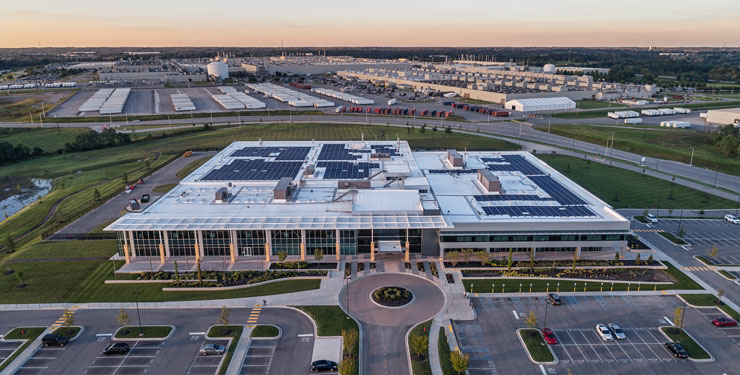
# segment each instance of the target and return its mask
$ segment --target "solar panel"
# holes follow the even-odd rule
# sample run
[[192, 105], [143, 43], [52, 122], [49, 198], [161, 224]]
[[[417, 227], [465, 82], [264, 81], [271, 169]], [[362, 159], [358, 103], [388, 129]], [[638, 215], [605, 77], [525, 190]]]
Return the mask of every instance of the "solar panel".
[[347, 162], [343, 162], [318, 162], [316, 167], [322, 167], [327, 168], [322, 179], [367, 179], [370, 175], [370, 170], [380, 168], [379, 163], [357, 162], [359, 163]]
[[550, 176], [529, 176], [530, 179], [555, 200], [562, 205], [584, 205], [587, 203], [584, 201]]
[[312, 147], [245, 147], [233, 152], [230, 156], [233, 157], [275, 157], [275, 160], [296, 161], [304, 160]]
[[211, 181], [267, 181], [278, 180], [284, 177], [288, 177], [295, 178], [299, 171], [303, 163], [302, 162], [282, 161], [266, 161], [262, 159], [239, 159], [221, 167], [213, 169], [200, 180]]
[[482, 207], [485, 213], [490, 216], [528, 217], [592, 217], [597, 216], [588, 207], [582, 206], [501, 206], [487, 206]]
[[543, 198], [536, 195], [526, 194], [497, 194], [493, 195], [475, 195], [474, 197], [477, 201], [481, 202], [494, 201], [547, 201], [552, 199], [547, 198]]
[[504, 163], [502, 164], [488, 164], [488, 169], [494, 171], [518, 171], [526, 176], [545, 175], [547, 174], [520, 155], [503, 155], [499, 158], [481, 158], [482, 161], [488, 163]]
[[387, 154], [394, 156], [398, 155], [395, 147], [391, 145], [371, 145], [371, 149], [372, 149], [374, 153]]
[[444, 169], [434, 169], [432, 170], [427, 170], [428, 175], [429, 174], [449, 174], [453, 173], [457, 174], [472, 173], [477, 173], [477, 171], [476, 170], [466, 169], [448, 170]]
[[318, 160], [355, 160], [359, 159], [362, 152], [358, 152], [354, 150], [347, 149], [345, 144], [324, 144], [319, 155]]

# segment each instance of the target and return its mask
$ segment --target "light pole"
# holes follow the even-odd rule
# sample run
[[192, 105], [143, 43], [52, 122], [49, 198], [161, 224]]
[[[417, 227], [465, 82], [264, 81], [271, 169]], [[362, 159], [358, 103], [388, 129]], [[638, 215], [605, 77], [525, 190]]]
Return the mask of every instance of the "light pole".
[[137, 314], [138, 320], [139, 331], [139, 335], [140, 337], [144, 335], [142, 327], [141, 322], [140, 312], [138, 302], [138, 295], [141, 293], [137, 291], [131, 293], [135, 296]]
[[547, 316], [549, 308], [550, 303], [548, 302], [546, 302], [545, 305], [546, 309], [545, 312], [544, 323], [543, 328], [547, 328]]
[[694, 165], [693, 164], [694, 148], [695, 147], [692, 147], [692, 151], [690, 159], [690, 166]]
[[344, 278], [345, 282], [345, 287], [346, 289], [345, 294], [347, 310], [348, 315], [347, 313], [346, 319], [349, 319], [350, 308], [349, 307], [349, 280], [351, 280], [351, 273], [350, 275], [346, 275]]

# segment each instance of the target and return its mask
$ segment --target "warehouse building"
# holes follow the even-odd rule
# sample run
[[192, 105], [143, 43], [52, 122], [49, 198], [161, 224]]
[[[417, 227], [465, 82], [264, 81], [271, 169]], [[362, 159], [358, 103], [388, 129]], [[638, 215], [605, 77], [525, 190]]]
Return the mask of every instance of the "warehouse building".
[[722, 125], [733, 125], [740, 126], [740, 108], [730, 108], [728, 109], [718, 109], [710, 110], [706, 113], [705, 117], [707, 122], [710, 123]]
[[576, 103], [572, 100], [566, 97], [554, 97], [550, 98], [541, 98], [519, 99], [512, 100], [505, 103], [505, 108], [513, 111], [526, 112], [549, 111], [567, 110], [576, 108]]
[[529, 153], [521, 152], [458, 152], [454, 150], [431, 152], [413, 152], [406, 142], [373, 141], [337, 142], [302, 141], [298, 142], [234, 142], [181, 181], [179, 185], [138, 213], [128, 213], [104, 229], [117, 232], [119, 254], [129, 262], [139, 257], [149, 260], [183, 259], [198, 260], [216, 259], [270, 261], [283, 251], [293, 259], [308, 259], [318, 249], [328, 258], [360, 257], [374, 261], [377, 254], [396, 254], [401, 261], [420, 256], [440, 257], [449, 251], [469, 249], [503, 257], [509, 251], [528, 254], [533, 251], [539, 259], [571, 258], [574, 253], [585, 258], [612, 258], [627, 245], [629, 222], [605, 203], [572, 182]]

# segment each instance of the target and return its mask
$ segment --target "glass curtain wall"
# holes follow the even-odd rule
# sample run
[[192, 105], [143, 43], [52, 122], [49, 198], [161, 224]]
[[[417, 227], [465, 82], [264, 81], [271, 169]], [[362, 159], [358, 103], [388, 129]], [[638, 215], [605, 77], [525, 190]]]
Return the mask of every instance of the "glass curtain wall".
[[159, 256], [160, 235], [159, 231], [133, 231], [133, 240], [135, 252], [137, 256]]
[[196, 239], [194, 231], [168, 231], [167, 234], [169, 244], [170, 254], [172, 256], [195, 256], [195, 249]]
[[230, 237], [228, 231], [211, 231], [207, 230], [202, 232], [203, 248], [204, 256], [230, 256]]
[[286, 252], [289, 255], [300, 255], [301, 234], [300, 230], [274, 230], [271, 232], [272, 254], [275, 255], [282, 251]]
[[324, 255], [332, 255], [336, 253], [336, 230], [305, 230], [306, 238], [306, 255], [313, 255], [315, 250], [318, 249], [322, 250]]
[[236, 231], [237, 253], [238, 255], [242, 256], [265, 255], [265, 245], [267, 241], [265, 231], [261, 230], [242, 230]]

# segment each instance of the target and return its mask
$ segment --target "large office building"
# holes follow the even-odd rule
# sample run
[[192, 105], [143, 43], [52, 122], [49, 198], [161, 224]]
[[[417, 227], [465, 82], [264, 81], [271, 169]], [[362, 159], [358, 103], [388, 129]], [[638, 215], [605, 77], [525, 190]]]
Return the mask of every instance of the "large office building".
[[247, 260], [254, 259], [269, 261], [283, 251], [295, 259], [307, 259], [319, 248], [328, 259], [358, 256], [374, 260], [377, 253], [394, 253], [406, 261], [412, 256], [444, 256], [445, 252], [469, 249], [504, 256], [510, 251], [528, 253], [534, 251], [538, 258], [572, 257], [573, 252], [584, 258], [612, 257], [626, 246], [630, 223], [605, 203], [568, 179], [531, 154], [524, 152], [413, 151], [405, 141], [326, 142], [322, 141], [264, 142], [234, 142], [184, 179], [174, 188], [138, 213], [128, 213], [105, 228], [118, 233], [119, 254], [130, 261], [136, 257], [179, 258]]

